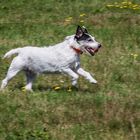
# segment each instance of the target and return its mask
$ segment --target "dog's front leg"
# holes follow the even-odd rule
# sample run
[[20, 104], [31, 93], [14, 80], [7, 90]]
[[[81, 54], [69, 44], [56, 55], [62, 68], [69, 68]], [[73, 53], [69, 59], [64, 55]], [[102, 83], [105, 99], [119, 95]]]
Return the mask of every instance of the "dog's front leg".
[[69, 68], [67, 69], [65, 69], [62, 71], [72, 77], [72, 85], [75, 86], [76, 86], [78, 78], [79, 78], [78, 74], [74, 72], [74, 71]]
[[78, 68], [77, 71], [78, 74], [84, 77], [88, 80], [89, 80], [90, 83], [94, 83], [94, 84], [98, 82], [92, 77], [90, 73], [86, 71], [81, 68]]

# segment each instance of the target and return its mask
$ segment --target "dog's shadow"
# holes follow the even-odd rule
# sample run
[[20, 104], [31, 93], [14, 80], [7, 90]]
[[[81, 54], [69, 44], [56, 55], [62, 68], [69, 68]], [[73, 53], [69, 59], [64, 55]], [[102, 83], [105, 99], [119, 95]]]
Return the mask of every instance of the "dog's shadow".
[[[100, 91], [100, 87], [98, 84], [94, 86], [92, 85], [88, 87], [84, 87], [78, 86], [79, 87], [71, 86], [61, 86], [57, 85], [55, 86], [47, 85], [49, 86], [43, 85], [34, 85], [33, 89], [34, 93], [39, 92], [43, 92], [41, 93], [48, 92], [71, 92], [75, 93], [77, 92], [85, 94], [86, 93], [96, 93], [99, 89]], [[17, 90], [17, 89], [22, 91], [23, 86], [22, 84], [18, 84], [16, 85], [12, 88], [9, 90], [13, 91]]]
[[47, 86], [39, 85], [35, 87], [34, 86], [34, 91], [38, 91], [42, 92], [47, 91], [52, 91], [65, 92], [73, 92], [71, 91], [78, 92], [80, 89], [78, 87], [70, 86], [58, 86], [60, 85], [52, 86]]

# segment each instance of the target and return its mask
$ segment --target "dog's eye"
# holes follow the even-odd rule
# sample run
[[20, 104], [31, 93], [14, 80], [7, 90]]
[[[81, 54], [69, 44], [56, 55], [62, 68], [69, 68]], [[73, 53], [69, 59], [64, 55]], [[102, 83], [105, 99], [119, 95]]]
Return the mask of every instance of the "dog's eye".
[[94, 41], [90, 38], [86, 41], [90, 42]]

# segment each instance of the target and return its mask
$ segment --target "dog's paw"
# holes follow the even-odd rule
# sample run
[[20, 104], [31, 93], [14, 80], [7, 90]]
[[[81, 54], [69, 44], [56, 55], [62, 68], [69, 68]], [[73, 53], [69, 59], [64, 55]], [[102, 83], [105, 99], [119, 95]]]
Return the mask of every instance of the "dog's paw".
[[91, 81], [90, 82], [90, 83], [95, 84], [99, 83], [94, 79]]

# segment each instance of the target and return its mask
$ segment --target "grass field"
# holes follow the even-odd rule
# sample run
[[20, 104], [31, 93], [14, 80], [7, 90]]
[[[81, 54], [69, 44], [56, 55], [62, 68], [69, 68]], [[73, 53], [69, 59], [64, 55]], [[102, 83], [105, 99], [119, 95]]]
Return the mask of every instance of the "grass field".
[[[27, 93], [21, 90], [25, 83], [24, 74], [21, 72], [10, 82], [6, 90], [0, 93], [0, 140], [140, 140], [140, 4], [139, 0], [134, 0], [126, 2], [119, 0], [34, 0], [30, 1], [26, 0], [0, 0], [0, 55], [1, 57], [9, 50], [13, 48], [29, 45], [44, 46], [55, 44], [62, 41], [64, 37], [75, 33], [75, 30], [78, 24], [86, 26], [91, 34], [93, 34], [99, 42], [101, 42], [103, 46], [96, 56], [92, 57], [85, 55], [81, 56], [82, 67], [91, 73], [95, 73], [95, 77], [98, 81], [98, 85], [93, 85], [89, 83], [81, 77], [80, 77], [77, 91], [76, 89], [68, 90], [71, 83], [69, 77], [58, 75], [40, 75], [35, 82], [33, 87], [34, 91], [33, 93]], [[4, 60], [0, 59], [0, 82], [4, 77], [12, 59]], [[60, 90], [54, 90], [54, 87], [60, 87]]]

